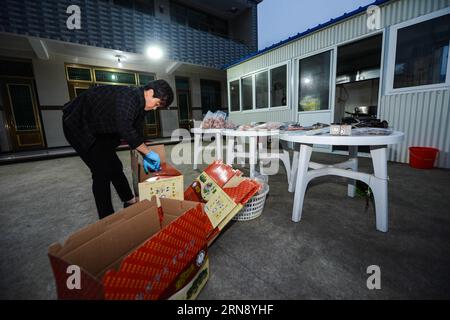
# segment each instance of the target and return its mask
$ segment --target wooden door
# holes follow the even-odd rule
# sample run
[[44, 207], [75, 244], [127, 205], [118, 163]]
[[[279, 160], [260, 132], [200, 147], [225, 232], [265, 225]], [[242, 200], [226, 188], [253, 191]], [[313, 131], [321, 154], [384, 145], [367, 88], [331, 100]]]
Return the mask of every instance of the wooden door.
[[41, 122], [39, 114], [35, 90], [33, 80], [29, 79], [11, 78], [1, 78], [0, 83], [5, 106], [5, 115], [12, 143], [13, 151], [20, 151], [45, 147]]

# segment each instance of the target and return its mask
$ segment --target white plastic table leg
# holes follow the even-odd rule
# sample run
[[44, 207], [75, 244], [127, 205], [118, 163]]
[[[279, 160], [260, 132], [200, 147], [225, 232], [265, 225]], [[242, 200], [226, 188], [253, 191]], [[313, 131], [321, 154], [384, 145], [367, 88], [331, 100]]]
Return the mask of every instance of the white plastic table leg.
[[194, 158], [193, 169], [196, 170], [200, 162], [200, 158], [202, 153], [202, 134], [200, 133], [195, 133], [194, 136]]
[[[268, 146], [268, 137], [263, 136], [258, 138], [258, 150], [259, 154], [267, 154], [269, 153]], [[260, 159], [261, 164], [265, 165], [269, 164], [271, 160], [269, 159]]]
[[285, 167], [286, 172], [287, 176], [288, 184], [289, 186], [291, 182], [291, 172], [290, 157], [289, 152], [285, 150], [282, 150], [280, 153], [280, 158], [282, 162]]
[[292, 165], [290, 173], [290, 178], [288, 190], [291, 193], [295, 191], [295, 187], [297, 179], [297, 173], [299, 158], [299, 152], [294, 150], [293, 155]]
[[[349, 158], [352, 162], [350, 170], [354, 171], [358, 171], [358, 157], [357, 159], [358, 151], [358, 146], [348, 146], [349, 156]], [[348, 185], [348, 196], [353, 198], [355, 196], [356, 184], [356, 180], [351, 180], [351, 181]]]
[[310, 158], [311, 158], [312, 149], [312, 145], [301, 144], [299, 156], [296, 185], [295, 192], [293, 209], [292, 216], [292, 221], [297, 222], [301, 220], [304, 198], [308, 181], [307, 177]]
[[375, 202], [376, 222], [376, 229], [383, 232], [388, 232], [388, 186], [387, 163], [387, 146], [373, 146], [370, 151], [372, 159], [374, 170], [374, 177], [370, 177], [369, 185], [373, 193]]
[[234, 142], [235, 140], [233, 136], [227, 136], [227, 146], [226, 151], [227, 155], [226, 157], [226, 161], [228, 165], [233, 165], [234, 160], [235, 156], [235, 152], [234, 148], [235, 148]]
[[223, 144], [222, 137], [221, 133], [217, 133], [215, 134], [216, 150], [216, 159], [218, 160], [222, 160], [223, 158]]
[[[246, 139], [243, 135], [242, 137], [237, 137], [237, 152], [240, 154], [244, 154], [245, 152], [246, 146], [245, 141], [246, 143]], [[243, 156], [238, 156], [237, 159], [238, 157], [237, 163], [241, 165], [245, 165], [245, 157]]]
[[249, 154], [250, 172], [250, 176], [251, 178], [255, 177], [255, 171], [257, 160], [257, 137], [255, 136], [250, 136], [249, 139]]

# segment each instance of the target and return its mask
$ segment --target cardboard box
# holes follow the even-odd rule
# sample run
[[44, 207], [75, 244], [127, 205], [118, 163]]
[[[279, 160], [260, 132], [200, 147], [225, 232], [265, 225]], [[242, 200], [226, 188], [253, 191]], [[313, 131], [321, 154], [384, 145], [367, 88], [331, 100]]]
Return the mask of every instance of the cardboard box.
[[[56, 282], [58, 299], [193, 299], [206, 283], [209, 273], [207, 250], [207, 233], [210, 228], [210, 223], [203, 211], [201, 203], [153, 197], [151, 201], [145, 200], [138, 203], [82, 229], [70, 236], [63, 245], [57, 243], [50, 246], [48, 254]], [[73, 266], [79, 269], [74, 271]]]
[[254, 195], [260, 190], [260, 185], [252, 179], [243, 177], [239, 170], [235, 170], [230, 166], [225, 164], [221, 161], [215, 161], [209, 166], [200, 175], [185, 191], [184, 196], [185, 200], [195, 201], [205, 203], [204, 210], [210, 221], [210, 228], [208, 232], [208, 244], [211, 244], [220, 232]]
[[141, 200], [147, 199], [150, 200], [154, 195], [159, 197], [183, 200], [183, 192], [184, 188], [183, 179], [183, 174], [166, 162], [165, 150], [164, 145], [149, 146], [151, 150], [159, 154], [161, 161], [161, 171], [145, 173], [142, 163], [142, 156], [135, 150], [131, 150], [131, 167], [134, 193]]

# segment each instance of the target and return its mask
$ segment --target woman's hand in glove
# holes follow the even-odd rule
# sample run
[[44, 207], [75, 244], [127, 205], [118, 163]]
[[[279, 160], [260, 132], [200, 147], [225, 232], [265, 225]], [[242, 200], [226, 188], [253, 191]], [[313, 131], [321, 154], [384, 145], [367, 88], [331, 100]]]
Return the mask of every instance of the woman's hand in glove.
[[148, 173], [150, 169], [150, 171], [159, 171], [160, 169], [160, 159], [159, 155], [155, 152], [154, 151], [150, 151], [144, 156], [143, 160], [143, 164], [145, 173]]

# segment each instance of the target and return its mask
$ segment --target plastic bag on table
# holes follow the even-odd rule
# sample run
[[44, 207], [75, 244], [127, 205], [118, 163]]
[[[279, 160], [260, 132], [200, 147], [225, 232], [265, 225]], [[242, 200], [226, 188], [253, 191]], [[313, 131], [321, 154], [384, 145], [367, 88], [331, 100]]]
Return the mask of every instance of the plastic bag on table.
[[300, 124], [299, 122], [285, 122], [280, 128], [280, 130], [291, 131], [293, 131], [302, 130], [303, 128]]
[[244, 124], [246, 125], [241, 125], [236, 129], [240, 131], [245, 131], [253, 129], [253, 126], [249, 124]]
[[201, 124], [201, 128], [206, 129], [211, 129], [214, 123], [214, 113], [210, 111], [208, 111], [203, 120]]
[[284, 124], [281, 122], [274, 122], [271, 121], [255, 126], [255, 129], [275, 130], [277, 130]]
[[238, 127], [230, 120], [226, 120], [225, 124], [225, 128], [228, 129], [235, 129]]
[[227, 115], [225, 112], [221, 111], [216, 111], [214, 114], [213, 118], [214, 120], [212, 126], [212, 128], [219, 129], [225, 128]]

